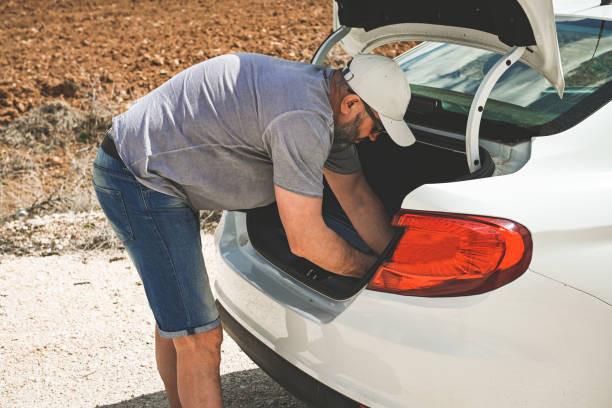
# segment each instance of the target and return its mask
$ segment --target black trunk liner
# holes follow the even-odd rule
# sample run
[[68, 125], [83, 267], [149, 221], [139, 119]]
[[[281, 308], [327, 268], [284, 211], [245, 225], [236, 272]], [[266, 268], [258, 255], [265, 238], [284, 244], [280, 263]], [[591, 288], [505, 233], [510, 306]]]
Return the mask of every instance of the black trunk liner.
[[[464, 153], [439, 148], [419, 143], [407, 148], [402, 148], [394, 144], [390, 139], [382, 137], [375, 143], [362, 144], [358, 147], [364, 173], [375, 193], [380, 197], [389, 213], [393, 214], [398, 211], [405, 196], [411, 191], [424, 184], [488, 177], [492, 174], [495, 168], [489, 153], [484, 149], [480, 149], [482, 169], [470, 175]], [[403, 231], [399, 229], [390, 245], [363, 279], [356, 279], [344, 277], [325, 270], [305, 259], [292, 254], [279, 216], [277, 207], [275, 203], [268, 206], [247, 210], [247, 228], [250, 240], [253, 246], [263, 257], [283, 271], [317, 291], [331, 298], [339, 300], [349, 298], [365, 286], [378, 267], [379, 263], [389, 255]], [[346, 225], [352, 228], [347, 218], [329, 187], [325, 184], [323, 203], [324, 214], [331, 213], [337, 219], [345, 219]]]
[[291, 276], [319, 292], [334, 299], [345, 299], [355, 294], [370, 278], [377, 267], [376, 264], [363, 279], [349, 278], [332, 273], [316, 265], [304, 258], [299, 257], [291, 253], [284, 229], [282, 225], [276, 204], [272, 204], [265, 207], [249, 210], [247, 214], [247, 228], [252, 245], [260, 254], [270, 262], [287, 273]]

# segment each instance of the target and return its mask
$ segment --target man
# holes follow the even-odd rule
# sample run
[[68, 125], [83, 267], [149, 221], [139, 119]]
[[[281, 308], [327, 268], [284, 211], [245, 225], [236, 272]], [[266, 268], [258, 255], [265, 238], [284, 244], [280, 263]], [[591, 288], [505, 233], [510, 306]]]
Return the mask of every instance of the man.
[[219, 371], [222, 331], [202, 258], [198, 213], [200, 209], [242, 209], [263, 206], [276, 201], [292, 252], [338, 274], [361, 278], [376, 258], [356, 250], [325, 225], [321, 213], [324, 176], [357, 231], [371, 249], [380, 254], [391, 240], [392, 231], [383, 207], [366, 182], [359, 165], [355, 144], [365, 140], [375, 141], [378, 135], [386, 130], [395, 141], [405, 146], [415, 141], [403, 118], [410, 96], [409, 87], [399, 66], [388, 58], [376, 55], [359, 55], [342, 71], [252, 54], [235, 54], [217, 57], [187, 69], [136, 102], [127, 112], [115, 117], [94, 163], [93, 182], [100, 203], [111, 224], [128, 251], [142, 279], [146, 294], [156, 320], [156, 352], [157, 364], [172, 407], [222, 407]]

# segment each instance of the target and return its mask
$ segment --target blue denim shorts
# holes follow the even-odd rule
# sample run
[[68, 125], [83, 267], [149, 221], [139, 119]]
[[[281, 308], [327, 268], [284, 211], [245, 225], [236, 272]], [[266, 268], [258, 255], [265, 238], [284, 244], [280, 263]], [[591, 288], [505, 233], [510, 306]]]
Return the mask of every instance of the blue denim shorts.
[[204, 332], [220, 326], [220, 319], [214, 301], [203, 259], [200, 233], [199, 214], [182, 199], [158, 192], [140, 184], [123, 164], [99, 149], [93, 167], [93, 185], [100, 204], [108, 220], [129, 254], [141, 278], [148, 301], [154, 315], [161, 336], [171, 338]]

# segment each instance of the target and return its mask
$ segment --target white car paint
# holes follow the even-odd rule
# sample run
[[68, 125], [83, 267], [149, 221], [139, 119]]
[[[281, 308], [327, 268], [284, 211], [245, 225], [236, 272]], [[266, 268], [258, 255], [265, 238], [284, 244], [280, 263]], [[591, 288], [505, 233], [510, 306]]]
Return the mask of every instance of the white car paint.
[[597, 7], [588, 9], [575, 13], [577, 15], [588, 17], [606, 19], [612, 19], [612, 4], [607, 6]]
[[575, 13], [595, 7], [599, 6], [602, 0], [554, 0], [553, 3], [554, 12], [557, 14]]
[[519, 171], [509, 175], [460, 182], [423, 185], [406, 196], [402, 204], [403, 208], [425, 210], [444, 211], [504, 217], [520, 223], [529, 229], [534, 243], [533, 257], [530, 268], [538, 272], [597, 297], [612, 305], [612, 139], [607, 131], [612, 115], [612, 105], [608, 104], [581, 123], [560, 134], [533, 138], [530, 159]]
[[[221, 256], [226, 262], [215, 283], [220, 303], [251, 333], [286, 360], [323, 383], [370, 407], [441, 406], [472, 407], [549, 407], [608, 407], [612, 401], [612, 353], [602, 353], [612, 342], [612, 313], [609, 305], [577, 290], [529, 270], [519, 279], [497, 290], [476, 296], [449, 298], [423, 298], [394, 295], [365, 290], [338, 306], [340, 313], [331, 321], [322, 323], [320, 311], [326, 307], [333, 309], [332, 301], [327, 305], [288, 307], [286, 298], [295, 302], [297, 283], [277, 270], [257, 254], [246, 240], [240, 246], [238, 233], [246, 228], [244, 213], [227, 213], [217, 235]], [[268, 275], [277, 277], [276, 288], [271, 288], [257, 278]], [[306, 303], [317, 302], [318, 295], [311, 292], [310, 296], [296, 296]], [[595, 336], [592, 327], [598, 328]]]

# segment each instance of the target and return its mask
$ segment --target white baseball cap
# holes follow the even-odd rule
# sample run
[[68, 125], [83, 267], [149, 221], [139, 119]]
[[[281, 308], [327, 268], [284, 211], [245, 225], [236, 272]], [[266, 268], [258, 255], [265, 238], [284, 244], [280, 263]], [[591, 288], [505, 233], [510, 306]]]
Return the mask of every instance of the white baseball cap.
[[369, 106], [377, 112], [386, 131], [395, 143], [401, 146], [409, 146], [415, 142], [415, 137], [404, 120], [404, 116], [411, 97], [410, 87], [402, 70], [396, 62], [385, 56], [373, 54], [357, 54], [342, 71], [344, 78], [355, 93]]

